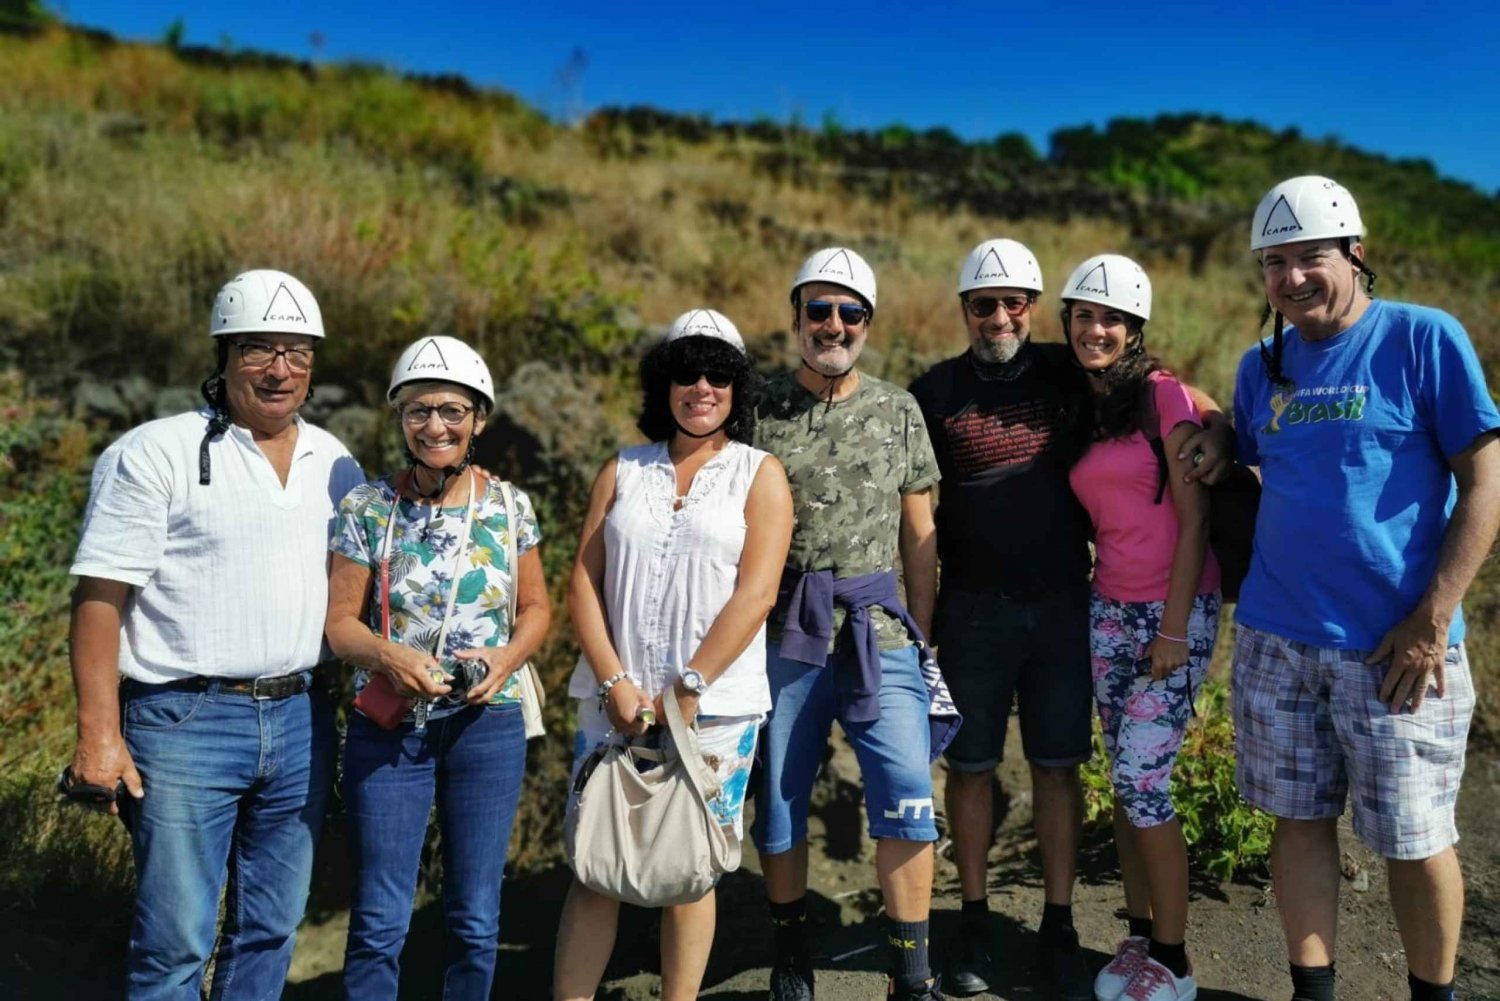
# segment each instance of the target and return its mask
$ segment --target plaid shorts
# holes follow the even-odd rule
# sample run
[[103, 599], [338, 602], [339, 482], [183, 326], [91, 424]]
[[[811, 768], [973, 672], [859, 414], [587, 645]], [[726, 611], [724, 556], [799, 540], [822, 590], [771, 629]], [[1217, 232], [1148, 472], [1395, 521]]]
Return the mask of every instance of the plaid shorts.
[[1434, 856], [1459, 840], [1454, 815], [1475, 697], [1464, 645], [1448, 647], [1444, 671], [1446, 694], [1440, 699], [1431, 687], [1419, 711], [1393, 713], [1378, 693], [1389, 663], [1365, 665], [1369, 651], [1317, 647], [1237, 624], [1233, 668], [1233, 707], [1237, 738], [1236, 781], [1242, 796], [1251, 804], [1282, 818], [1309, 820], [1341, 816], [1351, 783], [1353, 787], [1353, 827], [1357, 836], [1386, 858], [1416, 860]]

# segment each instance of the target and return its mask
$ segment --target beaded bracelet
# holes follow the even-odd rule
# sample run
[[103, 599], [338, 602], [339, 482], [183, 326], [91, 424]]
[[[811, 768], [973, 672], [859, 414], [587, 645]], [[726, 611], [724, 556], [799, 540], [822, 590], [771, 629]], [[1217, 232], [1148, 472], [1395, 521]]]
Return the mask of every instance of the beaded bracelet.
[[627, 675], [623, 672], [617, 672], [598, 686], [596, 694], [602, 708], [611, 689], [620, 682], [627, 680]]

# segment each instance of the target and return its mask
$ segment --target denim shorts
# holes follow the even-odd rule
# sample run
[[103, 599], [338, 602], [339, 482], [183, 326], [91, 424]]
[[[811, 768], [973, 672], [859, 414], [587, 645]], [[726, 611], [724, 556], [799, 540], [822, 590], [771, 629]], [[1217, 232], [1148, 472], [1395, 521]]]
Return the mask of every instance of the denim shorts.
[[1353, 828], [1356, 835], [1387, 859], [1419, 860], [1432, 857], [1458, 841], [1454, 813], [1475, 697], [1464, 645], [1457, 644], [1446, 650], [1444, 697], [1430, 687], [1419, 711], [1392, 712], [1378, 693], [1390, 663], [1364, 664], [1370, 651], [1316, 647], [1238, 624], [1233, 663], [1233, 700], [1237, 755], [1236, 782], [1244, 799], [1280, 818], [1311, 820], [1340, 816], [1353, 785]]
[[[930, 764], [929, 694], [921, 675], [915, 646], [881, 652], [880, 715], [874, 722], [840, 722], [857, 758], [863, 781], [870, 837], [926, 842], [937, 841]], [[831, 654], [825, 667], [818, 667], [779, 657], [780, 643], [767, 642], [767, 662], [773, 705], [762, 737], [760, 782], [756, 790], [756, 813], [751, 834], [763, 854], [781, 854], [806, 838], [811, 793], [839, 707], [834, 678], [842, 655]]]
[[1001, 762], [1012, 705], [1018, 701], [1023, 752], [1028, 761], [1038, 766], [1062, 768], [1082, 764], [1092, 756], [1091, 722], [1093, 698], [1089, 642], [1089, 591], [1080, 587], [1030, 599], [1012, 598], [996, 592], [946, 589], [941, 594], [933, 628], [939, 663], [953, 699], [965, 722], [944, 754], [951, 769], [964, 772], [988, 772]]
[[[700, 752], [709, 758], [721, 787], [720, 795], [708, 804], [721, 826], [732, 829], [736, 838], [743, 839], [743, 809], [756, 751], [757, 739], [763, 717], [759, 715], [730, 717], [700, 715], [697, 720]], [[575, 736], [574, 757], [569, 780], [576, 779], [579, 770], [590, 755], [611, 733], [612, 727], [595, 698], [577, 699], [579, 726]], [[670, 744], [671, 738], [663, 725], [651, 731], [654, 738]], [[577, 800], [570, 794], [566, 810], [574, 810]]]

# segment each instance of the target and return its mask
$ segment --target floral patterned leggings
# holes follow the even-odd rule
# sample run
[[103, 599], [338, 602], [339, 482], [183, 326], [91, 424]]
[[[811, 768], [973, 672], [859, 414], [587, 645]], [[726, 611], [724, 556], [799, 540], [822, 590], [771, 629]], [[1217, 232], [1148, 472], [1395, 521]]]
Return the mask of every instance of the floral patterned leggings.
[[1091, 665], [1094, 690], [1117, 801], [1133, 827], [1144, 828], [1166, 823], [1175, 817], [1168, 784], [1193, 708], [1193, 697], [1207, 674], [1216, 639], [1221, 598], [1217, 592], [1197, 595], [1189, 615], [1189, 663], [1161, 681], [1152, 680], [1150, 661], [1142, 659], [1159, 626], [1164, 602], [1119, 602], [1094, 592], [1091, 598]]

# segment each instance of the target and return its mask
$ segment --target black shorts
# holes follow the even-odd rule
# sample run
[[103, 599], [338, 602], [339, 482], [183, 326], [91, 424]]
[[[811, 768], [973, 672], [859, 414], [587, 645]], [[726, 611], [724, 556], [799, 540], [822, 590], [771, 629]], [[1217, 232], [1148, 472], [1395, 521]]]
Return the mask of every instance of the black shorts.
[[1092, 756], [1091, 718], [1093, 699], [1090, 669], [1088, 589], [1082, 586], [1030, 599], [1014, 599], [994, 591], [942, 590], [933, 627], [941, 670], [964, 723], [944, 754], [951, 769], [978, 773], [995, 768], [1002, 758], [1012, 704], [1018, 701], [1023, 751], [1029, 763], [1046, 767], [1067, 767], [1083, 763]]

